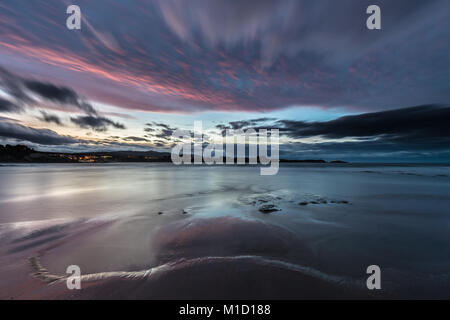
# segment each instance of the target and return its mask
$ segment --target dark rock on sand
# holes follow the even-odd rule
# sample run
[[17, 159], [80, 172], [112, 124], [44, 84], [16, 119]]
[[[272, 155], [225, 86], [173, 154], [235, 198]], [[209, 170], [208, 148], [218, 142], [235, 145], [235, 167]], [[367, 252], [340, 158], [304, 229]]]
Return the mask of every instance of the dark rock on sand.
[[259, 208], [259, 211], [265, 214], [271, 213], [273, 212], [280, 211], [281, 209], [272, 204], [267, 204], [269, 205], [264, 205]]
[[305, 200], [298, 203], [298, 205], [305, 206], [309, 205], [310, 204], [350, 204], [350, 202], [346, 200], [333, 200], [327, 199], [323, 197], [317, 197], [317, 196], [312, 199], [314, 200], [306, 201]]

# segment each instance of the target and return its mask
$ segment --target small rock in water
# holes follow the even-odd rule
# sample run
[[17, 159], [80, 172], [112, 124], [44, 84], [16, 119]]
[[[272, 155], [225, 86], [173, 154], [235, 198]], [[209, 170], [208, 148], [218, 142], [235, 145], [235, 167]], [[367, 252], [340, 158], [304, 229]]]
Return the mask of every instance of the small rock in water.
[[346, 200], [342, 200], [337, 202], [340, 204], [347, 204], [350, 202]]
[[309, 203], [305, 201], [304, 201], [302, 202], [300, 202], [299, 205], [305, 206]]
[[280, 211], [281, 209], [272, 204], [267, 204], [269, 205], [263, 205], [263, 206], [259, 208], [259, 211], [265, 214], [271, 213], [276, 211]]
[[158, 215], [162, 215], [164, 213], [160, 211], [159, 213], [158, 211]]
[[316, 201], [312, 201], [309, 203], [314, 204], [320, 204]]
[[185, 210], [183, 210], [182, 214], [186, 214], [189, 213]]

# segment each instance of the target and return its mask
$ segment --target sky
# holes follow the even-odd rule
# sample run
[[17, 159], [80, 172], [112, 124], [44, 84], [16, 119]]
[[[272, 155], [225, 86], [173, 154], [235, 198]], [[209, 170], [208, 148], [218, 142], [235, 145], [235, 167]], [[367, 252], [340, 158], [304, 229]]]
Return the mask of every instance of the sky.
[[[195, 120], [202, 120], [206, 140], [212, 142], [220, 137], [223, 129], [274, 128], [281, 130], [280, 151], [283, 158], [394, 162], [450, 162], [450, 3], [446, 0], [377, 0], [310, 1], [306, 0], [159, 0], [73, 1], [3, 0], [0, 4], [0, 144], [26, 144], [38, 150], [67, 152], [113, 150], [153, 150], [168, 151], [177, 141], [170, 136], [175, 129], [192, 130]], [[81, 30], [68, 30], [66, 8], [71, 4], [79, 5], [82, 15]], [[366, 7], [375, 3], [381, 8], [381, 30], [368, 30]]]

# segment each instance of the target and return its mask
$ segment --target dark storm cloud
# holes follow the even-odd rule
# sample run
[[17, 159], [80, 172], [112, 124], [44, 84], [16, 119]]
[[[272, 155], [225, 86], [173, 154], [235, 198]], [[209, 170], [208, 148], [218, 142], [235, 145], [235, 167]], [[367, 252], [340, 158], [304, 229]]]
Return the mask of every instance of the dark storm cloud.
[[315, 136], [320, 136], [331, 139], [350, 138], [348, 137], [367, 138], [379, 137], [382, 139], [387, 139], [407, 142], [412, 139], [450, 138], [450, 107], [446, 106], [428, 105], [379, 112], [348, 116], [325, 122], [309, 122], [289, 120], [279, 120], [277, 123], [282, 133], [293, 138], [303, 138]]
[[153, 124], [151, 123], [146, 123], [145, 126], [144, 131], [147, 132], [153, 132], [156, 130], [153, 128]]
[[89, 114], [96, 114], [95, 109], [87, 102], [82, 99], [73, 89], [65, 87], [55, 85], [50, 83], [46, 83], [33, 80], [25, 80], [24, 83], [26, 87], [32, 92], [47, 100], [62, 104], [67, 104], [75, 106]]
[[118, 129], [125, 129], [124, 125], [113, 121], [109, 119], [102, 117], [88, 115], [86, 116], [71, 117], [71, 121], [77, 125], [82, 128], [88, 128], [92, 129], [96, 131], [105, 131], [107, 130], [109, 126], [111, 126]]
[[163, 123], [161, 123], [153, 122], [153, 124], [154, 126], [162, 128], [168, 130], [176, 130], [176, 128], [171, 128], [171, 126], [167, 124]]
[[33, 99], [25, 92], [22, 78], [12, 73], [1, 66], [0, 67], [0, 88], [5, 91], [20, 103], [24, 102], [29, 103], [33, 102]]
[[37, 11], [31, 2], [11, 2], [6, 9], [0, 7], [2, 38], [0, 48], [11, 61], [17, 56], [28, 58], [33, 61], [33, 71], [38, 70], [42, 77], [63, 71], [71, 75], [64, 80], [93, 99], [132, 109], [175, 112], [186, 112], [212, 110], [241, 111], [266, 111], [293, 106], [351, 107], [363, 111], [369, 111], [389, 109], [396, 105], [417, 105], [431, 103], [448, 103], [450, 98], [448, 57], [450, 50], [449, 34], [450, 26], [448, 0], [380, 0], [375, 3], [382, 9], [382, 29], [373, 31], [366, 28], [366, 8], [374, 2], [369, 0], [317, 1], [299, 0], [295, 1], [283, 0], [200, 1], [156, 0], [123, 5], [120, 1], [106, 4], [102, 1], [79, 0], [89, 23], [79, 38], [75, 33], [68, 35], [66, 28], [54, 28], [55, 21], [60, 21], [59, 13], [65, 10], [63, 2], [53, 0], [47, 2], [48, 6]]
[[24, 126], [20, 124], [6, 121], [0, 121], [0, 137], [5, 138], [12, 139], [16, 139], [22, 141], [27, 141], [43, 145], [57, 145], [72, 144], [80, 142], [80, 141], [68, 136], [59, 135], [55, 132], [51, 130], [45, 129], [37, 129]]
[[254, 126], [264, 122], [272, 121], [277, 120], [274, 118], [257, 118], [259, 119], [242, 120], [229, 122], [229, 125], [226, 125], [220, 124], [215, 127], [222, 130], [229, 129], [234, 129], [232, 130], [242, 129], [250, 126]]
[[28, 79], [18, 76], [0, 66], [0, 87], [16, 99], [18, 103], [32, 105], [36, 104], [38, 102], [31, 96], [34, 95], [42, 99], [56, 103], [60, 105], [69, 105], [77, 108], [89, 114], [98, 114], [91, 104], [81, 97], [72, 89], [67, 87], [55, 85], [51, 83]]
[[147, 123], [145, 128], [144, 129], [145, 132], [147, 132], [147, 137], [151, 137], [166, 140], [171, 140], [173, 132], [178, 129], [178, 128], [170, 126], [169, 124], [154, 122], [150, 123]]
[[16, 104], [8, 100], [1, 98], [0, 99], [0, 112], [17, 113], [22, 111], [22, 108]]
[[149, 140], [145, 138], [132, 136], [129, 136], [122, 139], [128, 141], [143, 142], [148, 142]]
[[[97, 131], [106, 131], [109, 126], [121, 129], [125, 129], [124, 125], [99, 115], [92, 105], [71, 88], [55, 85], [51, 83], [28, 79], [23, 78], [16, 75], [1, 67], [0, 68], [0, 77], [2, 88], [16, 99], [20, 104], [32, 106], [39, 104], [33, 99], [32, 95], [38, 96], [42, 99], [55, 103], [60, 106], [68, 105], [76, 108], [86, 113], [86, 116], [81, 116], [70, 118], [72, 122], [83, 128], [91, 128]], [[9, 111], [16, 106], [15, 110], [20, 110], [18, 106], [8, 101], [2, 102], [3, 99], [0, 98], [0, 111]], [[59, 117], [42, 112], [42, 116], [41, 120], [61, 125]]]
[[172, 135], [173, 131], [171, 130], [164, 129], [159, 133], [154, 135], [154, 137], [162, 139], [170, 139]]
[[162, 130], [158, 133], [154, 135], [156, 137], [162, 139], [170, 139], [174, 131], [175, 130], [169, 129], [160, 129]]
[[46, 113], [45, 111], [41, 111], [42, 118], [41, 116], [39, 119], [48, 123], [54, 123], [60, 126], [62, 126], [62, 123], [60, 119], [57, 115]]
[[[440, 154], [447, 154], [445, 159], [450, 159], [450, 106], [436, 105], [425, 105], [413, 107], [341, 117], [334, 120], [319, 122], [312, 122], [289, 120], [279, 120], [260, 126], [248, 126], [243, 129], [278, 129], [281, 136], [291, 139], [298, 139], [316, 137], [322, 137], [322, 141], [311, 143], [292, 141], [280, 146], [285, 158], [312, 158], [316, 157], [330, 159], [336, 158], [355, 159], [370, 159], [370, 157], [383, 157], [388, 160], [401, 159], [402, 155], [419, 159], [431, 158], [438, 160]], [[230, 129], [232, 125], [218, 125], [217, 128], [224, 130], [223, 128]], [[335, 141], [326, 141], [331, 139]]]
[[244, 130], [250, 127], [252, 127], [260, 125], [263, 123], [268, 122], [272, 122], [276, 120], [275, 118], [269, 118], [265, 117], [265, 118], [252, 119], [248, 120], [232, 121], [228, 123], [228, 125], [221, 124], [217, 125], [216, 124], [216, 128], [221, 130], [222, 137], [226, 135], [226, 130], [235, 130], [244, 129]]

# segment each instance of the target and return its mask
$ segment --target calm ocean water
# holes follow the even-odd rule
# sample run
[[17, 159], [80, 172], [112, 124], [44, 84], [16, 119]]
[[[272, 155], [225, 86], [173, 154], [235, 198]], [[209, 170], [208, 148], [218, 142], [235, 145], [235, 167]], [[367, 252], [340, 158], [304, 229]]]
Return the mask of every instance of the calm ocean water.
[[[94, 164], [58, 165], [0, 165], [0, 238], [3, 258], [24, 249], [16, 246], [16, 240], [41, 231], [43, 236], [52, 227], [111, 220], [117, 222], [100, 236], [92, 236], [70, 250], [49, 252], [47, 262], [51, 271], [63, 274], [65, 266], [76, 261], [87, 272], [143, 269], [182, 258], [222, 256], [237, 257], [251, 255], [307, 267], [326, 275], [358, 281], [365, 279], [367, 266], [374, 264], [381, 266], [385, 295], [423, 297], [450, 297], [450, 167], [418, 165], [282, 165], [276, 176], [260, 176], [258, 167], [231, 166], [199, 167], [180, 167], [169, 164]], [[263, 207], [271, 209], [269, 213], [260, 212]], [[38, 243], [25, 249], [40, 248]]]

